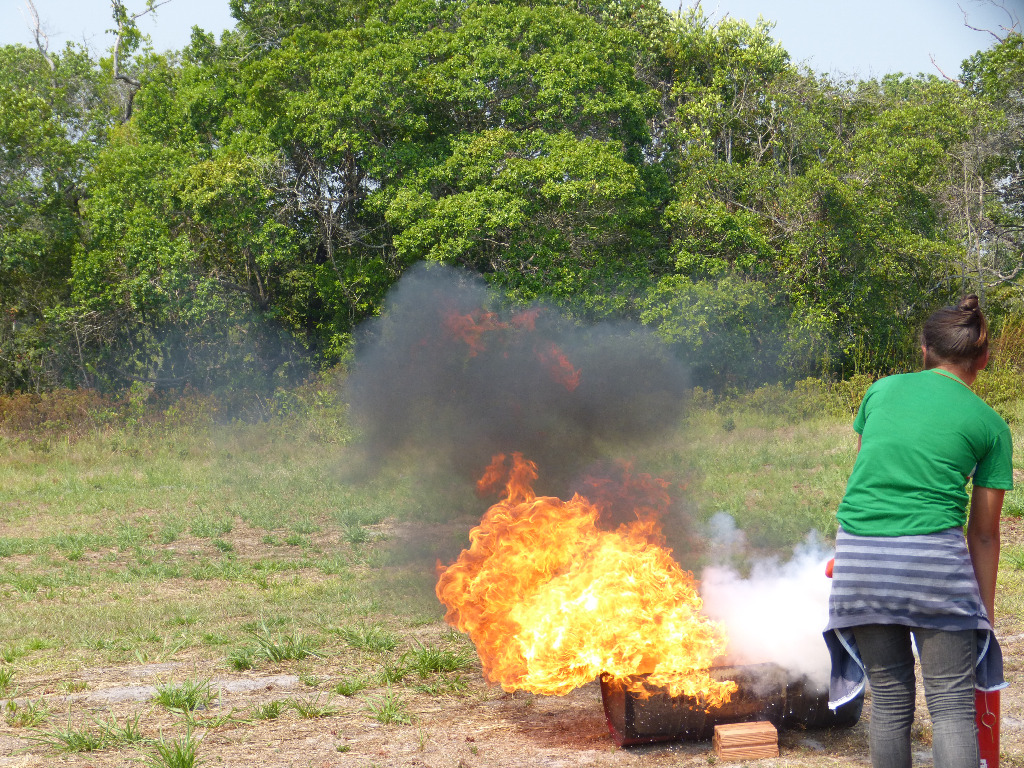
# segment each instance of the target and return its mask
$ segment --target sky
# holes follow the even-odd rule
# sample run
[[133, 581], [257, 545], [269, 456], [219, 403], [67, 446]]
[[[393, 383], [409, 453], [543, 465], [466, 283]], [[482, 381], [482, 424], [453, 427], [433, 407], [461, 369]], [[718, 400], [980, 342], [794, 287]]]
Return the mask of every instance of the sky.
[[[965, 27], [965, 11], [970, 26], [1002, 33], [999, 27], [1012, 25], [1011, 17], [1024, 24], [1024, 0], [999, 0], [1006, 10], [997, 9], [991, 2], [972, 0], [704, 0], [701, 7], [710, 18], [717, 20], [728, 14], [754, 23], [759, 15], [775, 23], [772, 35], [789, 53], [794, 63], [806, 65], [816, 72], [864, 79], [897, 72], [912, 75], [923, 73], [954, 77], [959, 74], [961, 62], [977, 50], [991, 47], [997, 40], [990, 34]], [[932, 63], [933, 56], [941, 72]]]
[[[793, 62], [840, 77], [869, 78], [895, 72], [958, 75], [962, 60], [978, 50], [990, 47], [995, 40], [990, 34], [969, 29], [964, 23], [964, 11], [971, 26], [997, 31], [1011, 23], [1009, 15], [985, 0], [702, 0], [703, 11], [715, 21], [728, 15], [755, 22], [759, 15], [776, 24], [772, 34], [790, 54]], [[115, 39], [105, 31], [112, 26], [109, 0], [34, 0], [52, 51], [60, 50], [68, 40], [87, 44], [95, 53], [107, 50]], [[138, 21], [141, 31], [150, 35], [156, 50], [180, 49], [188, 43], [192, 25], [217, 33], [233, 26], [227, 0], [171, 0]], [[0, 0], [0, 44], [18, 43], [34, 45], [23, 0]], [[1024, 0], [999, 0], [1018, 22], [1024, 23]], [[126, 0], [129, 10], [144, 10], [145, 0]], [[661, 0], [670, 11], [680, 10], [680, 0]], [[682, 8], [690, 7], [694, 0], [682, 0]]]
[[[95, 52], [104, 52], [114, 44], [115, 37], [105, 31], [113, 27], [110, 0], [33, 0], [44, 30], [49, 35], [50, 51], [60, 51], [68, 41], [84, 43]], [[151, 36], [153, 47], [159, 51], [170, 49], [179, 50], [187, 45], [190, 39], [192, 26], [197, 25], [206, 31], [220, 32], [235, 25], [230, 13], [228, 0], [171, 0], [138, 20], [140, 31]], [[19, 43], [34, 47], [25, 0], [0, 0], [0, 44]], [[145, 11], [145, 0], [124, 0], [129, 12]]]

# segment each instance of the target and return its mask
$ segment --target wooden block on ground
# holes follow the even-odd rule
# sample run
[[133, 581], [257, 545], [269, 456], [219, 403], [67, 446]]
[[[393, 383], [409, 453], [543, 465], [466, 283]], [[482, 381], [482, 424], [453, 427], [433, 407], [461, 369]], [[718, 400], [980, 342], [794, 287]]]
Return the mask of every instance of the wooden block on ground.
[[732, 760], [755, 759], [767, 757], [775, 757], [779, 755], [777, 730], [770, 722], [761, 721], [748, 723], [739, 723], [715, 726], [713, 740], [714, 751], [721, 760]]

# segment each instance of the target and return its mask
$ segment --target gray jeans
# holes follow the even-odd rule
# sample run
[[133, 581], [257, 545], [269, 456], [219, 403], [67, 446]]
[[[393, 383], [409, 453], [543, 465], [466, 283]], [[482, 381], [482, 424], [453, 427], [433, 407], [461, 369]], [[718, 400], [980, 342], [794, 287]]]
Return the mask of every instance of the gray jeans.
[[937, 768], [978, 768], [979, 752], [975, 726], [974, 671], [976, 642], [974, 630], [950, 632], [890, 625], [867, 625], [853, 628], [858, 647], [866, 666], [871, 690], [871, 709], [869, 731], [872, 768], [911, 768], [911, 729], [915, 706], [915, 662], [911, 645], [912, 633], [920, 658], [927, 706], [932, 722], [933, 765]]

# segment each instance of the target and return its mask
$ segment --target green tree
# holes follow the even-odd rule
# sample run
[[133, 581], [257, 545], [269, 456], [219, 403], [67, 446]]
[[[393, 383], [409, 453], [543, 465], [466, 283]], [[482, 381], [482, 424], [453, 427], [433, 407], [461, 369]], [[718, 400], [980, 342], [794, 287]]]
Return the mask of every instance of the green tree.
[[74, 263], [75, 302], [70, 313], [80, 323], [88, 323], [94, 369], [106, 386], [120, 387], [141, 379], [172, 390], [188, 385], [204, 389], [232, 386], [242, 388], [272, 388], [307, 369], [287, 331], [304, 320], [288, 316], [290, 296], [308, 291], [308, 276], [293, 270], [296, 247], [295, 233], [268, 213], [273, 198], [268, 183], [277, 169], [263, 158], [227, 147], [210, 154], [150, 141], [128, 126], [115, 133], [110, 144], [97, 158], [89, 179], [90, 195], [83, 208], [91, 229], [88, 243]]
[[83, 178], [112, 121], [114, 103], [106, 80], [85, 51], [69, 44], [59, 55], [15, 45], [0, 48], [0, 79], [6, 84], [0, 91], [0, 315], [0, 386], [3, 390], [24, 389], [38, 390], [73, 381], [78, 358], [75, 342], [50, 314], [67, 301], [72, 258], [83, 238], [78, 206], [87, 193]]
[[[673, 89], [678, 106], [668, 128], [674, 189], [663, 219], [672, 237], [673, 274], [662, 278], [648, 295], [646, 317], [662, 316], [666, 307], [676, 308], [663, 322], [688, 355], [695, 355], [698, 335], [681, 332], [682, 318], [702, 318], [701, 306], [715, 306], [737, 323], [727, 338], [743, 340], [750, 331], [736, 313], [723, 308], [737, 305], [736, 285], [759, 284], [751, 293], [785, 298], [771, 303], [769, 326], [785, 341], [766, 347], [789, 361], [765, 359], [758, 375], [798, 377], [823, 370], [843, 375], [859, 368], [883, 370], [902, 365], [912, 352], [912, 331], [921, 314], [956, 291], [958, 234], [949, 225], [943, 203], [950, 190], [949, 158], [992, 119], [993, 113], [958, 85], [932, 77], [889, 76], [880, 81], [838, 83], [793, 69], [784, 51], [771, 38], [769, 25], [729, 21], [712, 26], [698, 10], [679, 18], [668, 50], [676, 59]], [[665, 285], [687, 286], [673, 301], [666, 301]], [[790, 317], [780, 325], [779, 312]]]
[[1024, 314], [1024, 290], [1021, 286], [1024, 273], [1024, 39], [1019, 30], [1011, 30], [991, 48], [977, 53], [964, 62], [962, 79], [965, 87], [991, 107], [995, 114], [987, 119], [986, 130], [976, 131], [950, 159], [950, 193], [946, 199], [947, 208], [965, 242], [965, 272], [974, 272], [982, 291], [992, 294], [1004, 311], [1017, 315]]
[[11, 86], [0, 94], [0, 302], [0, 377], [4, 388], [42, 388], [69, 381], [118, 389], [138, 380], [223, 391], [274, 387], [341, 357], [357, 324], [380, 310], [387, 291], [414, 261], [433, 260], [472, 269], [519, 300], [550, 299], [580, 318], [627, 317], [648, 323], [689, 360], [699, 384], [742, 386], [825, 371], [890, 370], [910, 359], [914, 324], [932, 306], [970, 288], [1008, 306], [1016, 301], [1021, 265], [1021, 43], [1016, 32], [966, 62], [962, 83], [922, 76], [838, 82], [795, 67], [765, 21], [711, 23], [698, 8], [673, 16], [652, 0], [476, 0], [440, 4], [431, 0], [231, 0], [237, 27], [218, 36], [196, 29], [186, 50], [163, 57], [146, 50], [135, 21], [162, 3], [114, 3], [113, 49], [99, 62], [73, 47], [56, 56], [15, 46], [0, 50], [0, 73]]

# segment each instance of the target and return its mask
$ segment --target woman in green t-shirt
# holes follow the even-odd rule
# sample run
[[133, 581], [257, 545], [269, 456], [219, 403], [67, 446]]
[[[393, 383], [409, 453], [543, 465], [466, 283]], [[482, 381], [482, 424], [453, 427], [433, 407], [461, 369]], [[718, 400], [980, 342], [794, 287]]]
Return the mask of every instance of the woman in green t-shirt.
[[1003, 688], [1001, 658], [991, 629], [999, 551], [999, 522], [1005, 490], [1012, 488], [1012, 447], [1008, 425], [969, 388], [989, 360], [987, 325], [976, 296], [968, 296], [957, 306], [934, 311], [922, 328], [924, 371], [881, 378], [866, 392], [853, 426], [859, 437], [858, 456], [838, 512], [839, 525], [826, 639], [834, 653], [833, 703], [842, 703], [857, 692], [839, 688], [837, 670], [851, 656], [866, 674], [872, 690], [870, 737], [872, 765], [876, 768], [910, 768], [910, 735], [916, 695], [912, 637], [921, 661], [926, 698], [933, 725], [933, 753], [935, 768], [978, 768], [979, 756], [975, 728], [974, 687], [991, 690]]

